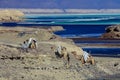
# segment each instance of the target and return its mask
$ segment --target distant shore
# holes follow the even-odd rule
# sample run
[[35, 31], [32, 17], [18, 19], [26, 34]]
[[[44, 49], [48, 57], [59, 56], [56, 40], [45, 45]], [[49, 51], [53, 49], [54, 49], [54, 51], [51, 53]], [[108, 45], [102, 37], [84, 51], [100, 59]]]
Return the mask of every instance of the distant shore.
[[68, 14], [72, 14], [73, 13], [78, 14], [82, 14], [95, 13], [120, 13], [120, 9], [31, 9], [17, 8], [0, 8], [0, 10], [8, 9], [12, 10], [16, 10], [16, 9], [21, 11], [25, 13], [26, 14], [41, 14], [39, 13], [44, 14], [44, 13], [47, 14], [65, 14], [63, 13]]

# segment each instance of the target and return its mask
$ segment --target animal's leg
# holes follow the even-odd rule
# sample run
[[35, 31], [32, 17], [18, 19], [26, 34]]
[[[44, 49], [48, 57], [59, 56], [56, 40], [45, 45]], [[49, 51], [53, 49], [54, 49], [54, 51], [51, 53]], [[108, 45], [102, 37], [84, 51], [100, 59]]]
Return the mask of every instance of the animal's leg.
[[94, 65], [95, 65], [95, 61], [93, 57], [91, 57], [91, 64]]
[[82, 57], [81, 60], [82, 64], [85, 64], [84, 57]]
[[31, 44], [31, 49], [35, 49], [36, 47], [34, 43]]
[[67, 68], [71, 67], [70, 66], [70, 57], [68, 53], [67, 55]]
[[64, 53], [63, 59], [64, 57], [66, 67], [69, 68], [70, 66], [70, 57], [68, 53], [66, 53], [68, 52]]
[[87, 59], [87, 63], [89, 63], [93, 65], [95, 64], [95, 61], [93, 57], [91, 56]]

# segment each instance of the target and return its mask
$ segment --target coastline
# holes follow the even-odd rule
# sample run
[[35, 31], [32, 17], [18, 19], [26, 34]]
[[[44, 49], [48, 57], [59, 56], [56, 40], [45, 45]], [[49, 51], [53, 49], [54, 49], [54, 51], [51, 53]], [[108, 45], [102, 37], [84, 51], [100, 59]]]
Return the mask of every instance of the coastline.
[[[46, 28], [40, 27], [22, 27], [18, 26], [14, 27], [8, 27], [2, 26], [4, 27], [0, 27], [0, 72], [0, 80], [40, 80], [38, 79], [45, 80], [78, 80], [97, 79], [119, 79], [120, 77], [120, 76], [117, 76], [120, 74], [119, 69], [120, 71], [120, 59], [116, 57], [112, 56], [113, 57], [108, 57], [102, 56], [104, 57], [96, 56], [98, 57], [92, 56], [95, 58], [96, 64], [94, 65], [90, 65], [88, 64], [82, 65], [80, 61], [76, 60], [74, 56], [71, 53], [70, 56], [71, 59], [70, 64], [70, 68], [66, 68], [65, 63], [63, 60], [64, 59], [60, 59], [56, 58], [56, 57], [53, 50], [51, 50], [51, 47], [57, 47], [58, 45], [59, 44], [66, 47], [68, 51], [69, 52], [73, 51], [77, 51], [80, 52], [80, 47], [76, 46], [72, 39], [66, 39], [62, 38], [59, 36], [54, 34], [53, 32], [61, 30], [63, 30], [63, 28], [59, 26], [57, 27], [59, 28], [53, 28], [52, 26], [48, 28], [47, 26]], [[20, 44], [24, 41], [32, 37], [32, 38], [36, 38], [38, 43], [38, 49], [36, 50], [31, 50], [31, 49], [27, 52], [26, 52], [23, 50], [21, 50], [21, 46]], [[82, 40], [90, 40], [92, 41], [97, 39], [81, 39], [79, 39]], [[96, 40], [100, 41], [99, 40], [99, 39]], [[86, 45], [87, 46], [90, 44]], [[100, 45], [95, 45], [98, 46]]]
[[100, 38], [69, 38], [67, 39], [72, 39], [76, 44], [77, 46], [85, 48], [120, 48], [120, 39], [114, 39]]

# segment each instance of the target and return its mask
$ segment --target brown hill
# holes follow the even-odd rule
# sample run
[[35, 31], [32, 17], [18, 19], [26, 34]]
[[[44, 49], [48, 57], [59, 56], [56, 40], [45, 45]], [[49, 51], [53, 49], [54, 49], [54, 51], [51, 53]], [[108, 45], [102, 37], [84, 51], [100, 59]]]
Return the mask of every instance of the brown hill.
[[118, 39], [120, 39], [120, 25], [113, 25], [115, 26], [110, 26], [105, 29], [106, 31], [107, 32], [103, 34], [102, 37], [103, 38]]
[[16, 22], [21, 21], [23, 16], [24, 16], [24, 13], [20, 11], [16, 10], [0, 10], [0, 22]]

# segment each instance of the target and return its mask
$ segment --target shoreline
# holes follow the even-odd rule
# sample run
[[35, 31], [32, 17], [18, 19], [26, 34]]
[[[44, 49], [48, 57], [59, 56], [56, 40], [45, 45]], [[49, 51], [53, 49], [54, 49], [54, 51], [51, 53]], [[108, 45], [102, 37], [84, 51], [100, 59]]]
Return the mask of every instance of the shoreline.
[[100, 41], [98, 40], [106, 41], [104, 40], [111, 41], [120, 41], [120, 39], [116, 39], [106, 38], [69, 38], [67, 39], [78, 40], [78, 41], [81, 40], [92, 41], [97, 40]]
[[113, 39], [99, 38], [69, 38], [67, 39], [72, 39], [76, 44], [77, 46], [87, 48], [120, 48], [120, 39]]

